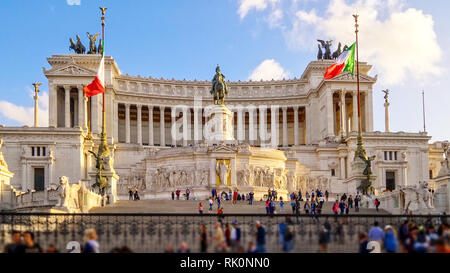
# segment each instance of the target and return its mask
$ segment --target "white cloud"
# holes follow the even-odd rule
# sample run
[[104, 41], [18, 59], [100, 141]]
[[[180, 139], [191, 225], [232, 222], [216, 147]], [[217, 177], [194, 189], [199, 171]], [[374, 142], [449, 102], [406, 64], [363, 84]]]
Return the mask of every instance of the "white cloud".
[[72, 6], [73, 5], [81, 5], [81, 0], [66, 0], [66, 2], [67, 4]]
[[[22, 125], [34, 126], [34, 107], [26, 107], [9, 102], [8, 101], [0, 100], [0, 114], [7, 118], [16, 122]], [[48, 108], [49, 98], [47, 92], [42, 92], [40, 96], [39, 103], [39, 126], [44, 127], [48, 126]], [[31, 93], [31, 98], [33, 95]]]
[[[315, 52], [317, 48], [317, 39], [335, 40], [334, 47], [340, 42], [349, 45], [355, 41], [354, 24], [353, 14], [359, 13], [359, 49], [360, 61], [366, 61], [374, 66], [374, 73], [380, 74], [379, 81], [385, 84], [403, 84], [411, 78], [421, 81], [436, 75], [441, 75], [444, 69], [441, 62], [443, 53], [438, 43], [434, 27], [433, 17], [416, 8], [407, 8], [403, 0], [359, 0], [350, 2], [345, 0], [330, 0], [326, 9], [319, 13], [316, 9], [307, 10], [290, 7], [283, 10], [287, 15], [280, 24], [279, 19], [277, 25], [283, 33], [288, 47], [294, 50], [299, 50], [311, 52]], [[273, 11], [265, 14], [270, 27], [275, 26], [271, 22]]]
[[260, 65], [256, 67], [250, 75], [248, 79], [253, 81], [266, 80], [281, 80], [284, 78], [288, 78], [290, 73], [283, 68], [280, 64], [273, 59], [265, 59]]
[[247, 14], [250, 10], [254, 9], [259, 10], [263, 10], [267, 8], [270, 3], [273, 7], [278, 1], [279, 3], [279, 0], [240, 0], [240, 1], [238, 12], [239, 15], [242, 20]]

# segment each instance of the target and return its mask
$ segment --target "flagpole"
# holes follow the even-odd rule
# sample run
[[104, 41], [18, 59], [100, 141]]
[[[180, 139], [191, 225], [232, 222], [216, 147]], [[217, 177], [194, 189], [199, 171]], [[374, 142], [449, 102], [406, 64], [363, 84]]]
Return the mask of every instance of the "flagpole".
[[359, 27], [358, 23], [358, 19], [359, 15], [355, 14], [353, 16], [355, 20], [355, 24], [356, 46], [356, 59], [357, 81], [357, 92], [358, 124], [357, 149], [355, 153], [355, 158], [362, 157], [366, 158], [366, 153], [363, 146], [362, 128], [361, 109], [361, 105], [360, 101], [361, 101], [360, 89], [359, 68], [359, 52], [358, 31], [359, 33], [358, 27]]

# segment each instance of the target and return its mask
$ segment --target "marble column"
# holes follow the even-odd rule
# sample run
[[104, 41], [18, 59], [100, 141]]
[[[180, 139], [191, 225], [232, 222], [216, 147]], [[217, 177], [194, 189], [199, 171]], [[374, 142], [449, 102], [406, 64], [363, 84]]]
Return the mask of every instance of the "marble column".
[[287, 147], [288, 146], [288, 142], [287, 125], [287, 106], [283, 106], [282, 108], [282, 112], [283, 118], [282, 117], [283, 123], [283, 147]]
[[238, 107], [237, 111], [237, 127], [238, 125], [237, 132], [237, 137], [239, 141], [244, 141], [245, 139], [244, 128], [245, 126], [243, 116], [244, 112], [242, 107]]
[[345, 157], [343, 156], [341, 157], [340, 158], [340, 179], [345, 179]]
[[57, 99], [58, 87], [52, 84], [49, 84], [49, 127], [57, 127], [57, 103]]
[[114, 141], [117, 142], [119, 141], [119, 136], [118, 138], [119, 132], [119, 124], [118, 111], [118, 107], [119, 107], [117, 102], [115, 102], [113, 103], [114, 107], [113, 115], [114, 115], [112, 120], [113, 120], [114, 137]]
[[83, 127], [87, 132], [88, 128], [88, 97], [84, 96], [84, 116]]
[[210, 186], [214, 188], [217, 184], [216, 179], [216, 160], [215, 158], [211, 158], [210, 161]]
[[142, 145], [142, 105], [138, 104], [137, 107], [137, 143], [140, 145]]
[[294, 112], [294, 145], [297, 146], [299, 145], [299, 129], [298, 110], [298, 106], [294, 106], [293, 108]]
[[198, 143], [200, 141], [199, 126], [199, 111], [201, 111], [201, 108], [194, 106], [193, 110], [194, 114], [194, 143]]
[[35, 95], [33, 97], [35, 102], [34, 113], [34, 127], [38, 127], [39, 125], [39, 97], [38, 92], [35, 92]]
[[163, 106], [158, 107], [160, 108], [160, 145], [161, 147], [165, 147], [166, 143], [165, 145], [165, 107]]
[[279, 117], [279, 106], [271, 106], [271, 145], [273, 148], [277, 148], [278, 146], [278, 135], [279, 129], [278, 125], [279, 120], [278, 115]]
[[256, 144], [255, 143], [256, 138], [254, 128], [254, 115], [255, 109], [254, 107], [250, 107], [249, 110], [249, 143], [252, 145]]
[[154, 146], [154, 134], [153, 129], [154, 131], [153, 124], [153, 106], [148, 105], [149, 113], [149, 146]]
[[260, 105], [259, 108], [259, 127], [260, 141], [260, 145], [261, 145], [265, 144], [265, 141], [268, 140], [267, 131], [266, 125], [267, 125], [266, 121], [267, 115], [267, 106], [265, 105]]
[[70, 86], [64, 86], [65, 94], [65, 126], [66, 128], [70, 128], [71, 127], [70, 118]]
[[77, 125], [82, 128], [83, 128], [84, 122], [84, 94], [83, 87], [81, 86], [77, 86], [78, 92], [78, 121]]
[[366, 132], [373, 132], [373, 103], [372, 98], [373, 100], [372, 91], [373, 90], [368, 90], [366, 93], [366, 112], [365, 110], [366, 116]]
[[346, 105], [345, 96], [346, 92], [347, 91], [343, 90], [341, 92], [341, 113], [341, 125], [342, 123], [341, 130], [341, 135], [344, 136], [347, 134], [347, 122]]
[[305, 108], [305, 144], [306, 144], [310, 143], [311, 135], [311, 106], [308, 104]]
[[389, 105], [390, 105], [388, 101], [386, 100], [384, 104], [385, 110], [385, 132], [390, 132], [389, 119]]
[[354, 91], [352, 95], [353, 103], [352, 102], [353, 110], [352, 127], [352, 131], [358, 131], [358, 106], [357, 91]]
[[176, 109], [173, 105], [172, 107], [171, 110], [171, 142], [172, 146], [176, 147], [177, 145], [177, 135], [176, 118]]
[[22, 160], [22, 165], [21, 163], [22, 168], [22, 172], [21, 183], [22, 189], [21, 189], [23, 192], [27, 191], [28, 187], [27, 182], [28, 181], [27, 174], [27, 165], [25, 160]]
[[126, 143], [130, 143], [130, 104], [126, 103], [128, 104], [125, 104], [126, 111], [125, 112], [125, 119], [126, 139]]
[[331, 138], [334, 138], [335, 136], [334, 125], [334, 116], [335, 114], [333, 108], [333, 93], [331, 90], [327, 90], [326, 98], [327, 120], [327, 136]]
[[[183, 137], [182, 142], [184, 147], [186, 147], [187, 146], [189, 137], [188, 138], [189, 133], [188, 135], [189, 130], [188, 125], [188, 112], [190, 112], [190, 109], [186, 106], [182, 108], [183, 112], [183, 120], [182, 118], [183, 126]], [[190, 119], [189, 120], [190, 122]]]

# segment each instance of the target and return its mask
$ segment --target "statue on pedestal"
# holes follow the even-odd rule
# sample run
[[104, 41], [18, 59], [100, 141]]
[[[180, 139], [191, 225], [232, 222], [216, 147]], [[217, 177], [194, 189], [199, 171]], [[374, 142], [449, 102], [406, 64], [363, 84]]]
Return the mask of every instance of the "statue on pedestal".
[[223, 105], [224, 103], [225, 95], [228, 95], [228, 91], [225, 79], [225, 76], [221, 73], [219, 64], [216, 68], [216, 73], [212, 81], [212, 88], [210, 92], [214, 97], [214, 104], [217, 105]]
[[88, 50], [87, 54], [95, 54], [97, 53], [97, 49], [95, 43], [97, 39], [97, 38], [100, 34], [98, 33], [94, 35], [89, 34], [89, 32], [87, 32], [87, 35], [90, 41], [89, 44], [89, 52]]
[[359, 185], [358, 190], [362, 192], [365, 195], [373, 195], [375, 192], [375, 190], [371, 184], [371, 179], [372, 171], [371, 164], [372, 162], [375, 158], [375, 156], [367, 157], [367, 156], [364, 152], [364, 154], [359, 156], [360, 159], [365, 163], [365, 167], [363, 173], [367, 178], [361, 182], [360, 187]]

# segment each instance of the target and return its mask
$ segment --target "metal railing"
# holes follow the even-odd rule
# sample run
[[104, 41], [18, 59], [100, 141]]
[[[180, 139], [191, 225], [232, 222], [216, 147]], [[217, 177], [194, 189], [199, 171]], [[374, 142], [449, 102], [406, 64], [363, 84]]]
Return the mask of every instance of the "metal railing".
[[[283, 215], [227, 214], [220, 218], [216, 215], [180, 214], [56, 214], [0, 213], [0, 252], [9, 241], [13, 230], [34, 232], [35, 240], [44, 250], [50, 245], [54, 245], [60, 252], [67, 252], [66, 247], [69, 242], [76, 241], [83, 245], [84, 230], [91, 228], [96, 229], [101, 252], [109, 252], [113, 249], [126, 246], [133, 252], [153, 253], [164, 252], [170, 245], [176, 251], [182, 242], [186, 242], [191, 252], [200, 252], [200, 225], [206, 225], [208, 238], [212, 238], [215, 232], [215, 224], [219, 219], [223, 223], [224, 231], [227, 224], [231, 225], [235, 220], [241, 229], [241, 237], [240, 244], [246, 251], [249, 242], [255, 243], [256, 221], [260, 221], [266, 232], [266, 246], [267, 252], [284, 252], [280, 240], [280, 223], [287, 223], [293, 235], [293, 247], [291, 252], [317, 252], [319, 248], [319, 235], [327, 221], [331, 227], [329, 231], [330, 236], [327, 248], [327, 252], [358, 252], [360, 232], [368, 232], [376, 220], [381, 228], [390, 224], [396, 231], [407, 220], [418, 225], [427, 225], [432, 224], [436, 227], [443, 223], [448, 223], [448, 216], [437, 215], [433, 216], [375, 215], [322, 215], [315, 217], [308, 215]], [[214, 252], [213, 242], [209, 242], [208, 252]]]

